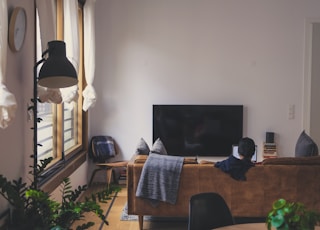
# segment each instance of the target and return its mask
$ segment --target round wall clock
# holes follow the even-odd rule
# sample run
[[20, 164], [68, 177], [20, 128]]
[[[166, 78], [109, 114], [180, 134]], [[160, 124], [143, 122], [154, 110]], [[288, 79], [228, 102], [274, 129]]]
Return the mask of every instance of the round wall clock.
[[27, 23], [25, 10], [21, 7], [15, 7], [10, 18], [9, 25], [9, 37], [8, 35], [9, 43], [9, 47], [14, 51], [19, 51], [21, 48], [23, 44], [25, 37]]

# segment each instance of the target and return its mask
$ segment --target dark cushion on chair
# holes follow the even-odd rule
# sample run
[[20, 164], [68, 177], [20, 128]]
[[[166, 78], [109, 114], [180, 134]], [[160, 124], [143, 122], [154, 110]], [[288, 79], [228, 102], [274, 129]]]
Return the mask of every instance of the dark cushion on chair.
[[89, 149], [89, 157], [92, 158], [94, 162], [97, 162], [102, 163], [113, 157], [115, 157], [116, 153], [115, 145], [114, 140], [111, 136], [107, 136], [100, 135], [96, 136], [93, 136], [91, 139]]
[[314, 156], [318, 155], [318, 149], [317, 144], [313, 141], [311, 137], [306, 134], [304, 130], [300, 135], [297, 141], [295, 148], [295, 156], [298, 157], [303, 157]]

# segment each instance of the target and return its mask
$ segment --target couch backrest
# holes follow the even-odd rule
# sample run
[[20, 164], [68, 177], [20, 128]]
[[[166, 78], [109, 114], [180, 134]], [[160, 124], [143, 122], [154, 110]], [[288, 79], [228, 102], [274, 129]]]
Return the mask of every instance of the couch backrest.
[[313, 156], [309, 157], [286, 157], [270, 158], [266, 159], [261, 163], [264, 165], [320, 165], [320, 156]]

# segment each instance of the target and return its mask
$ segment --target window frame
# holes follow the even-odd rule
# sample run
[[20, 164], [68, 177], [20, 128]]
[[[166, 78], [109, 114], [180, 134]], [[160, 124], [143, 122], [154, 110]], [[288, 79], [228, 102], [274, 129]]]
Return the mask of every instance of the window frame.
[[[82, 110], [83, 99], [82, 98], [82, 91], [86, 85], [84, 67], [84, 57], [83, 50], [84, 52], [83, 35], [83, 7], [85, 2], [84, 0], [78, 1], [79, 9], [79, 28], [80, 40], [79, 38], [80, 48], [79, 70], [78, 77], [79, 82], [78, 86], [79, 94], [77, 110], [77, 118], [78, 122], [77, 129], [77, 143], [64, 158], [56, 161], [44, 172], [43, 179], [39, 182], [40, 188], [49, 193], [55, 190], [61, 183], [64, 178], [68, 177], [75, 171], [85, 162], [88, 149], [88, 143], [87, 139], [88, 133], [88, 113]], [[56, 154], [62, 154], [63, 142], [63, 112], [63, 105], [56, 105], [55, 107], [57, 116], [55, 122], [61, 125], [57, 125], [55, 133], [57, 133], [55, 138], [59, 138]], [[57, 8], [57, 40], [63, 40], [63, 0], [56, 0]]]

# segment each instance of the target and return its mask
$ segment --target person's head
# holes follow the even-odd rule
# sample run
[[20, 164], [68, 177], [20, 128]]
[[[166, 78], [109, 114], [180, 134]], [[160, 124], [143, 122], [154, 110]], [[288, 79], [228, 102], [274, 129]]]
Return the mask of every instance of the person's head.
[[243, 157], [247, 159], [251, 159], [255, 152], [255, 144], [253, 140], [250, 138], [247, 137], [240, 139], [238, 146], [238, 153], [243, 156]]

